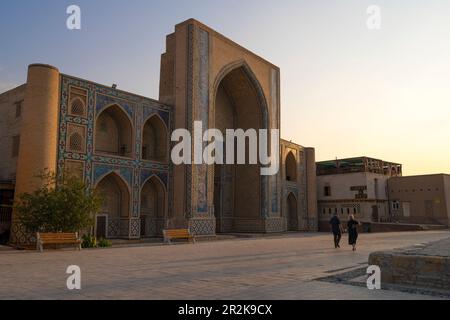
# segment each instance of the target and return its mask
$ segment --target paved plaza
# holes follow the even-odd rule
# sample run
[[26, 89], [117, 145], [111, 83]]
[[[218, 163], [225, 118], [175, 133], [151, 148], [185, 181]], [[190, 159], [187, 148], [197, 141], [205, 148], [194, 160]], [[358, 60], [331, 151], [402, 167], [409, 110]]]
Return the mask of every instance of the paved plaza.
[[[196, 244], [156, 245], [84, 250], [80, 252], [69, 250], [48, 250], [43, 253], [6, 250], [0, 250], [0, 299], [436, 299], [440, 297], [394, 290], [369, 290], [363, 286], [352, 285], [320, 280], [324, 278], [366, 268], [370, 252], [417, 245], [450, 237], [450, 230], [438, 231], [368, 234], [361, 234], [358, 250], [353, 253], [343, 237], [341, 249], [334, 249], [331, 235], [322, 233], [298, 233], [272, 237], [202, 242]], [[66, 286], [66, 268], [70, 265], [79, 265], [82, 272], [82, 290], [69, 291]]]

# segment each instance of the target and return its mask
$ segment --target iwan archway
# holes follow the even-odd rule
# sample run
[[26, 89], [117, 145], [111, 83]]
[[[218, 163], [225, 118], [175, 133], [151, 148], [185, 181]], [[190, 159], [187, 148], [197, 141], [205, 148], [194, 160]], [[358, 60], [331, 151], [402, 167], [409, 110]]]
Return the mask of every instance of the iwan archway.
[[[216, 232], [235, 232], [244, 231], [248, 225], [262, 219], [262, 208], [266, 200], [266, 177], [260, 175], [261, 164], [250, 164], [249, 152], [255, 143], [246, 138], [246, 164], [237, 164], [237, 154], [234, 155], [235, 164], [214, 164], [214, 209], [216, 221]], [[215, 85], [215, 94], [213, 107], [215, 128], [220, 130], [225, 137], [226, 129], [241, 129], [245, 131], [249, 129], [259, 130], [267, 128], [267, 105], [259, 83], [248, 65], [243, 62], [237, 62], [224, 68], [217, 78]], [[228, 155], [224, 150], [224, 159]], [[258, 151], [257, 147], [253, 150]]]
[[[187, 129], [192, 135], [200, 122], [203, 130], [209, 129], [269, 129], [279, 129], [280, 123], [279, 68], [275, 65], [237, 44], [198, 21], [191, 19], [176, 26], [175, 31], [167, 36], [166, 51], [161, 57], [160, 101], [174, 106], [174, 129]], [[168, 225], [179, 228], [189, 227], [194, 234], [209, 235], [219, 232], [281, 232], [285, 226], [281, 214], [281, 186], [280, 175], [262, 176], [259, 158], [256, 164], [241, 165], [227, 164], [214, 165], [193, 163], [183, 166], [173, 166], [173, 182], [176, 198], [170, 211]], [[186, 156], [195, 162], [195, 155], [188, 152]], [[277, 159], [279, 150], [271, 150], [273, 146], [267, 146], [270, 151], [274, 151]]]

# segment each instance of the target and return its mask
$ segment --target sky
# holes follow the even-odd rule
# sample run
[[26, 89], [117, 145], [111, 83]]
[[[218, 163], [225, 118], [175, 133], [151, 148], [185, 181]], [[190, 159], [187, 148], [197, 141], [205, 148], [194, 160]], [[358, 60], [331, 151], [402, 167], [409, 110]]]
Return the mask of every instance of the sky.
[[[450, 1], [444, 0], [370, 0], [291, 0], [165, 0], [161, 1], [143, 0], [38, 0], [0, 0], [0, 92], [26, 82], [27, 65], [38, 62], [57, 66], [61, 72], [108, 85], [116, 82], [120, 89], [157, 99], [159, 87], [160, 56], [165, 50], [165, 36], [174, 31], [174, 25], [189, 18], [197, 19], [281, 68], [281, 89], [282, 137], [305, 146], [315, 147], [317, 161], [358, 156], [367, 156], [403, 164], [404, 175], [450, 173]], [[74, 3], [81, 8], [81, 30], [67, 30], [66, 25], [66, 8]], [[367, 28], [367, 9], [371, 4], [380, 7], [381, 27], [378, 31]]]

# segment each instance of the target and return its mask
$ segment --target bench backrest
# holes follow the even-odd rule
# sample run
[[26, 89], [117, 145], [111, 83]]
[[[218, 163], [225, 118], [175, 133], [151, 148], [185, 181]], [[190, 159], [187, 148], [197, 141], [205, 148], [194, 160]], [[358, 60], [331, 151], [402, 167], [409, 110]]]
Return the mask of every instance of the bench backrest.
[[189, 229], [171, 229], [169, 230], [164, 230], [164, 235], [167, 237], [189, 237], [190, 235]]
[[38, 233], [38, 238], [44, 241], [65, 240], [74, 240], [78, 239], [78, 234], [76, 233]]

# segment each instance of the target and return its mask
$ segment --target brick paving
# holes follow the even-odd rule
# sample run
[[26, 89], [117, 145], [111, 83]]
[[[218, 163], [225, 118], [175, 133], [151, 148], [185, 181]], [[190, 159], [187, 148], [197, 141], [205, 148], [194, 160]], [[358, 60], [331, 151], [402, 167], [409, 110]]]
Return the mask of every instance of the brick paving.
[[[390, 290], [371, 291], [363, 287], [320, 281], [316, 279], [364, 267], [367, 263], [370, 252], [412, 246], [449, 238], [450, 230], [437, 231], [372, 234], [361, 234], [357, 252], [352, 252], [344, 237], [340, 249], [334, 249], [331, 235], [320, 233], [303, 233], [272, 237], [203, 242], [192, 245], [187, 244], [167, 245], [152, 245], [76, 251], [72, 250], [48, 250], [43, 253], [6, 250], [0, 251], [0, 299], [435, 299], [437, 297]], [[72, 292], [66, 288], [66, 268], [70, 265], [79, 265], [82, 271], [82, 290]]]

